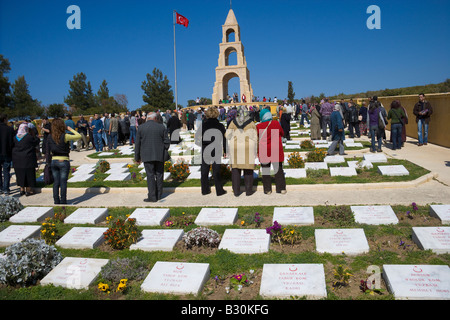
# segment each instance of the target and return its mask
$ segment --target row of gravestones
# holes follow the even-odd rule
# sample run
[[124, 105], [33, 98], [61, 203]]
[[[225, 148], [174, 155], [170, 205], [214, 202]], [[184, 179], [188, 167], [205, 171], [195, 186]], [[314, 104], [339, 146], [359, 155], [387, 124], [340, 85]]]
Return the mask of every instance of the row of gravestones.
[[[346, 162], [344, 157], [338, 155], [325, 157], [324, 162], [309, 162], [305, 163], [305, 168], [293, 169], [284, 169], [286, 178], [307, 178], [307, 169], [320, 170], [329, 170], [331, 176], [357, 176], [357, 167], [373, 168], [372, 163], [386, 163], [388, 158], [383, 154], [365, 154], [363, 162], [353, 161], [347, 161], [348, 167], [332, 167], [328, 168], [328, 163], [338, 164]], [[109, 176], [104, 181], [125, 181], [131, 179], [131, 175], [127, 167], [127, 163], [110, 163], [110, 170], [106, 172]], [[94, 179], [94, 173], [96, 169], [94, 164], [83, 164], [77, 168], [72, 177], [68, 183], [88, 181]], [[382, 175], [391, 176], [398, 176], [409, 175], [408, 170], [402, 165], [379, 165], [378, 170]], [[200, 166], [190, 166], [190, 174], [187, 179], [200, 179], [201, 175], [200, 170]], [[254, 177], [256, 178], [260, 175], [260, 170], [254, 170]], [[164, 172], [164, 181], [170, 177], [170, 173]], [[145, 173], [144, 164], [142, 164], [138, 167]], [[222, 159], [222, 163], [227, 164], [230, 159]], [[260, 164], [256, 160], [255, 164]], [[287, 158], [284, 163], [287, 164]]]
[[[327, 252], [355, 254], [367, 252], [369, 248], [364, 233], [363, 229], [344, 229], [340, 230], [316, 229], [317, 248], [318, 252]], [[242, 249], [242, 253], [256, 253], [268, 250], [270, 239], [264, 230], [260, 229], [243, 230], [239, 229], [226, 229], [223, 238], [223, 248], [228, 248], [232, 251], [239, 251], [238, 247]], [[413, 240], [424, 250], [430, 249], [437, 253], [450, 253], [450, 238], [449, 227], [413, 227]], [[397, 224], [399, 221], [391, 206], [350, 206], [356, 223], [375, 225]], [[282, 225], [314, 225], [314, 207], [275, 207], [272, 219]], [[238, 220], [238, 208], [203, 208], [196, 217], [195, 224], [202, 226], [225, 225], [233, 225]], [[170, 209], [164, 208], [138, 208], [128, 217], [136, 219], [136, 224], [140, 226], [161, 226], [170, 215]], [[108, 215], [108, 208], [79, 208], [63, 220], [65, 224], [97, 224], [105, 220]], [[0, 233], [0, 246], [9, 245], [23, 240], [34, 235], [39, 232], [40, 226], [33, 226], [11, 225]], [[42, 222], [48, 217], [52, 217], [54, 212], [52, 207], [27, 207], [8, 219], [13, 224]], [[79, 239], [84, 233], [90, 240], [86, 247], [93, 248], [100, 240], [95, 235], [102, 235], [103, 228], [74, 228], [60, 240], [62, 246], [76, 243], [75, 239]], [[430, 215], [439, 218], [443, 224], [450, 224], [450, 205], [430, 205]], [[256, 240], [248, 242], [249, 246], [236, 245], [236, 249], [233, 244], [227, 245], [226, 243], [236, 241], [245, 243], [247, 238]], [[155, 237], [165, 232], [159, 230], [154, 234], [155, 230], [148, 230], [150, 235], [149, 242], [153, 242]], [[177, 241], [181, 238], [182, 234], [179, 230], [177, 235], [168, 238]], [[334, 243], [334, 250], [330, 247]], [[255, 244], [254, 248], [249, 244]], [[97, 234], [93, 231], [97, 229]]]
[[[259, 295], [266, 298], [288, 298], [293, 296], [306, 297], [312, 299], [327, 298], [324, 268], [322, 264], [264, 264], [261, 279]], [[383, 265], [383, 277], [389, 290], [396, 299], [439, 299], [450, 300], [450, 270], [448, 266], [442, 265]], [[210, 268], [208, 263], [201, 263], [171, 262], [158, 261], [154, 265], [142, 284], [140, 289], [146, 292], [170, 294], [199, 294], [210, 277]], [[76, 289], [88, 289], [97, 277], [102, 267], [108, 263], [109, 259], [79, 258], [67, 257], [40, 281], [41, 286], [50, 285], [59, 286]]]
[[[384, 277], [391, 292], [398, 298], [413, 298], [450, 299], [450, 272], [448, 266], [428, 265], [383, 265]], [[286, 265], [282, 264], [266, 264], [263, 269], [260, 294], [265, 297], [307, 296], [313, 298], [326, 297], [323, 265], [313, 264]], [[180, 294], [200, 292], [209, 276], [209, 264], [166, 262], [157, 262], [141, 286], [143, 291]], [[59, 285], [74, 288], [87, 288], [95, 279], [101, 268], [108, 260], [98, 259], [72, 258], [67, 257], [41, 281], [42, 285], [48, 284]], [[316, 229], [315, 234], [317, 251], [338, 254], [345, 253], [351, 255], [359, 254], [370, 251], [363, 229]], [[270, 237], [264, 229], [226, 229], [218, 249], [227, 249], [234, 253], [249, 254], [267, 252], [270, 244]], [[170, 251], [183, 236], [183, 230], [164, 229], [158, 230], [143, 230], [143, 238], [129, 249], [148, 251]], [[450, 227], [417, 228], [413, 227], [413, 240], [423, 249], [430, 249], [437, 253], [450, 253]], [[57, 242], [57, 246], [76, 249], [93, 248], [101, 244], [106, 228], [82, 228], [74, 227]], [[365, 223], [378, 224], [397, 223], [395, 215], [389, 206], [353, 206], [356, 221]], [[237, 215], [237, 208], [203, 208], [194, 222], [199, 225], [224, 225], [236, 223]], [[298, 207], [296, 208], [275, 208], [273, 219], [287, 225], [314, 224], [313, 207]], [[0, 246], [6, 246], [23, 240], [27, 238], [39, 236], [40, 226], [24, 225], [12, 225], [0, 233]], [[138, 208], [134, 211], [130, 218], [137, 218], [137, 225], [160, 225], [170, 216], [169, 209]], [[108, 213], [107, 209], [79, 209], [63, 220], [67, 224], [96, 224], [104, 220]], [[9, 219], [14, 223], [21, 223], [41, 221], [53, 214], [53, 208], [44, 208], [28, 207]], [[431, 205], [430, 214], [437, 217], [445, 224], [450, 223], [450, 205]]]

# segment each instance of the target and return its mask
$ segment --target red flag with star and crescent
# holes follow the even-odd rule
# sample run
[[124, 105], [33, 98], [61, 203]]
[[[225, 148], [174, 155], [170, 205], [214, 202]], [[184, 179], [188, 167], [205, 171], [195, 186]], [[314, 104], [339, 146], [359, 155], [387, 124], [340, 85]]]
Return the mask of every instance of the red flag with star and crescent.
[[186, 27], [188, 27], [189, 23], [189, 20], [185, 17], [177, 13], [176, 14], [176, 23], [180, 25], [182, 25]]

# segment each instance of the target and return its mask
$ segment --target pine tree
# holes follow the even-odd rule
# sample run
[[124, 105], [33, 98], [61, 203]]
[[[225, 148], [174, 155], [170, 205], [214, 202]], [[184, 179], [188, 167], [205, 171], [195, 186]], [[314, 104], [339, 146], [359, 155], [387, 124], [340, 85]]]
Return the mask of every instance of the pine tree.
[[11, 90], [11, 86], [9, 82], [9, 80], [5, 75], [11, 70], [10, 65], [10, 63], [8, 59], [4, 58], [4, 56], [0, 54], [0, 112], [4, 112], [8, 113], [11, 118], [10, 110], [7, 110], [10, 108], [11, 104], [11, 95], [10, 97]]
[[288, 97], [289, 103], [292, 103], [294, 101], [295, 93], [293, 89], [293, 83], [290, 81], [288, 81]]
[[15, 82], [12, 86], [12, 105], [13, 115], [17, 117], [22, 118], [40, 116], [44, 113], [44, 109], [38, 100], [33, 99], [29, 91], [29, 88], [24, 76], [20, 76]]
[[148, 74], [146, 76], [147, 80], [143, 82], [141, 88], [144, 90], [143, 101], [147, 103], [146, 109], [149, 111], [154, 111], [159, 109], [164, 110], [168, 109], [174, 105], [174, 97], [173, 92], [169, 83], [167, 76], [163, 76], [163, 73], [159, 69], [155, 68], [153, 71], [152, 75]]

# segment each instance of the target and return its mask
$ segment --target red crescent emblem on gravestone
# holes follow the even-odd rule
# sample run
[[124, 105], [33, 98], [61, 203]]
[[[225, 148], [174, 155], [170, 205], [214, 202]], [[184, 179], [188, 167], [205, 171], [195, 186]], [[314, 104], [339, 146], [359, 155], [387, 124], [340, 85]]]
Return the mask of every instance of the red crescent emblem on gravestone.
[[343, 231], [341, 230], [337, 230], [336, 233], [339, 234], [343, 234]]
[[250, 230], [246, 230], [245, 229], [244, 234], [246, 234], [246, 235], [251, 233]]
[[289, 267], [289, 270], [292, 272], [294, 272], [298, 270], [298, 268], [294, 266], [290, 266], [292, 267]]
[[444, 232], [446, 231], [442, 229], [439, 227], [435, 230], [438, 232]]
[[88, 264], [86, 263], [88, 262], [87, 259], [84, 259], [80, 261], [80, 265]]
[[421, 273], [423, 270], [420, 268], [416, 266], [414, 266], [413, 271], [417, 273]]
[[180, 265], [182, 266], [176, 266], [176, 269], [179, 270], [183, 270], [184, 269], [184, 265]]

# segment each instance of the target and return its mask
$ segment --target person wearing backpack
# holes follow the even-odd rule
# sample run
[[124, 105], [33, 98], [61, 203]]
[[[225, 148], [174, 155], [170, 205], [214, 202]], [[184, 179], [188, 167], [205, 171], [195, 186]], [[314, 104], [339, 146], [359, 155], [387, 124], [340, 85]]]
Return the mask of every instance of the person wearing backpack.
[[360, 138], [361, 134], [360, 135], [359, 120], [359, 114], [355, 104], [351, 101], [349, 102], [348, 113], [348, 117], [349, 137], [354, 139], [355, 133], [358, 138]]
[[391, 133], [393, 145], [393, 150], [401, 149], [402, 143], [402, 132], [403, 122], [402, 118], [405, 118], [406, 116], [402, 108], [401, 109], [401, 104], [399, 100], [394, 100], [391, 104], [391, 109], [390, 109], [387, 117], [391, 122]]
[[[382, 144], [383, 135], [385, 124], [384, 120], [384, 116], [385, 110], [382, 108], [380, 103], [376, 100], [371, 100], [367, 114], [367, 126], [369, 130], [371, 139], [371, 147], [370, 152], [382, 152], [381, 146]], [[375, 145], [375, 137], [377, 140], [377, 148]]]

